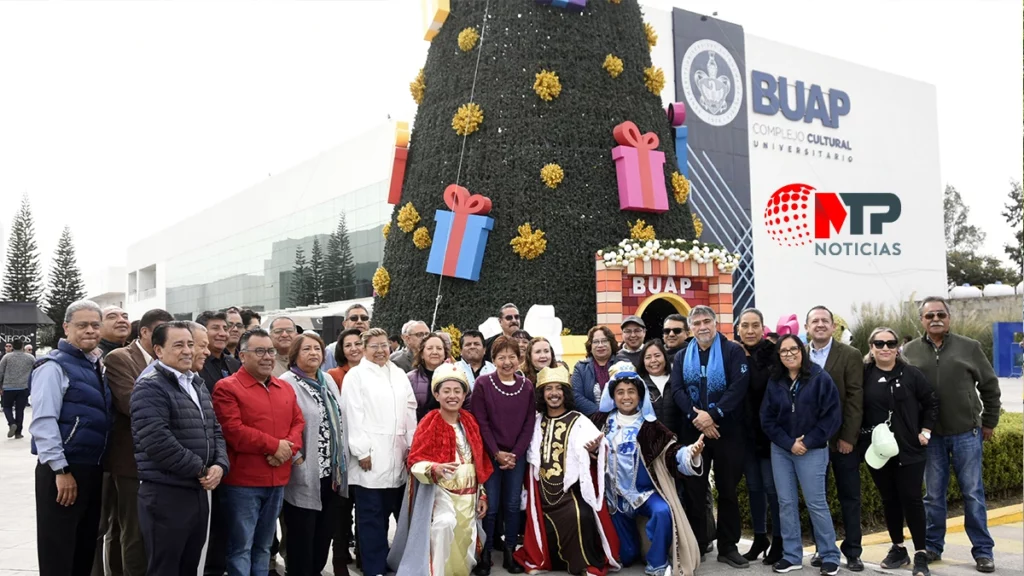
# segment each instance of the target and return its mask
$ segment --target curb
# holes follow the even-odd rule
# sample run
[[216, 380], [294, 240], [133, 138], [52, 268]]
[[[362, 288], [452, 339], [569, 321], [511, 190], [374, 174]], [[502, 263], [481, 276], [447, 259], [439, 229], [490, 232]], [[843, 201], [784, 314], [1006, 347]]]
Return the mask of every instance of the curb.
[[[1024, 504], [1018, 504], [987, 511], [988, 526], [995, 526], [1024, 521]], [[891, 540], [887, 531], [883, 531], [862, 536], [862, 547], [883, 544], [889, 544]], [[964, 532], [964, 516], [947, 519], [947, 533]], [[904, 528], [904, 534], [907, 539], [911, 538], [908, 528]]]

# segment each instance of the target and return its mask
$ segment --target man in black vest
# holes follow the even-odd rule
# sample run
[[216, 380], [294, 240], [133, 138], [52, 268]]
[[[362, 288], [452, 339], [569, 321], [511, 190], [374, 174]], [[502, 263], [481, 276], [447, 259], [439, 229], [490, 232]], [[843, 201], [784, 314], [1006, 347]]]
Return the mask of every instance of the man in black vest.
[[32, 437], [32, 453], [38, 455], [35, 479], [38, 563], [40, 576], [87, 576], [91, 573], [101, 513], [102, 464], [112, 423], [111, 396], [101, 374], [101, 353], [97, 347], [100, 339], [101, 309], [93, 301], [83, 300], [68, 305], [63, 326], [67, 339], [61, 339], [56, 350], [37, 362], [30, 377], [33, 417], [29, 430]]

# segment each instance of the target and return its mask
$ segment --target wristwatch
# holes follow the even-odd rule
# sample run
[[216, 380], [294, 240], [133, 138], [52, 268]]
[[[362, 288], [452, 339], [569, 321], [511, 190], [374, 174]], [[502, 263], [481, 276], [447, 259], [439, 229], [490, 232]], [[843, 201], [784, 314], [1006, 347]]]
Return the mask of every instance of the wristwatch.
[[64, 467], [54, 470], [55, 475], [63, 475], [70, 474], [71, 472], [69, 468], [70, 467]]

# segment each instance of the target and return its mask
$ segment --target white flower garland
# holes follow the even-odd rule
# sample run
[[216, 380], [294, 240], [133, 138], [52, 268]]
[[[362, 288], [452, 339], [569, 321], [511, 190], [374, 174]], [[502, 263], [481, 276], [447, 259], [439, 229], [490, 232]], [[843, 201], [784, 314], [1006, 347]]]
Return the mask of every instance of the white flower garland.
[[646, 262], [653, 260], [667, 260], [683, 262], [691, 259], [699, 264], [714, 262], [722, 273], [733, 273], [738, 266], [741, 258], [739, 254], [729, 252], [722, 247], [696, 241], [688, 241], [679, 239], [642, 241], [625, 239], [620, 242], [616, 248], [598, 251], [597, 256], [602, 258], [606, 267], [625, 267], [632, 261], [639, 258]]

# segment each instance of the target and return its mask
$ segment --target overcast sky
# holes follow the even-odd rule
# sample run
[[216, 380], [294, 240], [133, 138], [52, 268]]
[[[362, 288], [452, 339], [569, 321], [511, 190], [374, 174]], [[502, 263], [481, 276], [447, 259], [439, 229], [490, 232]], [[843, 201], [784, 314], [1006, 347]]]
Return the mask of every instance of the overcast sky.
[[[106, 265], [124, 265], [124, 246], [338, 144], [387, 117], [412, 119], [415, 109], [406, 87], [424, 61], [428, 44], [422, 40], [419, 0], [337, 1], [310, 2], [0, 2], [0, 224], [6, 236], [23, 192], [30, 196], [45, 270], [64, 224], [71, 225], [85, 276]], [[746, 32], [937, 85], [942, 182], [954, 184], [967, 199], [973, 221], [989, 233], [983, 250], [1000, 257], [1012, 231], [999, 214], [1012, 178], [1021, 179], [1022, 143], [1021, 5], [1017, 0], [828, 2], [824, 1], [649, 0], [662, 8], [677, 5], [744, 25]], [[198, 214], [213, 228], [232, 214]]]

